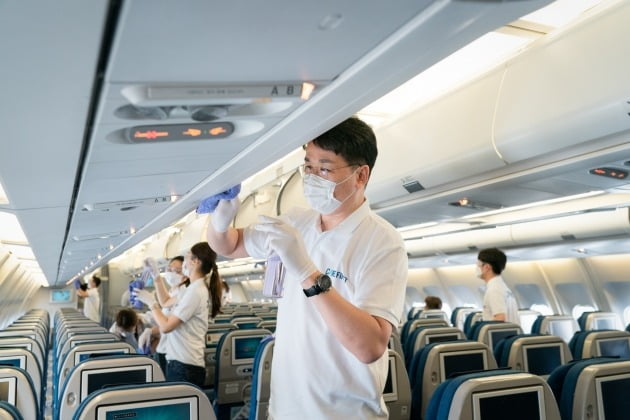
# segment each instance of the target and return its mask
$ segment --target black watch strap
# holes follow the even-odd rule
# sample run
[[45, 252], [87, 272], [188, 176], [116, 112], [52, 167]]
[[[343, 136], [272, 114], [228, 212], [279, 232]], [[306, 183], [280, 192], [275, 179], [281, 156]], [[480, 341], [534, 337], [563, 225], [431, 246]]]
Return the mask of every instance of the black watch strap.
[[331, 280], [329, 276], [325, 274], [320, 274], [317, 278], [314, 285], [307, 289], [303, 289], [304, 294], [308, 297], [310, 297], [326, 292], [330, 290], [331, 284]]
[[303, 291], [306, 296], [307, 297], [311, 297], [320, 294], [322, 291], [321, 287], [317, 284], [314, 285], [307, 289], [303, 289]]

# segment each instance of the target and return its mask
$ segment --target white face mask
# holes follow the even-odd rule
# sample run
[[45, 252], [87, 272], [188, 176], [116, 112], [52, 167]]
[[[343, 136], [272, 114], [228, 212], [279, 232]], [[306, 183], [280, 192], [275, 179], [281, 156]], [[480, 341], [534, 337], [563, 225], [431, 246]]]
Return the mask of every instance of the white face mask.
[[182, 268], [182, 274], [187, 277], [190, 277], [190, 270], [186, 264], [184, 264]]
[[482, 272], [481, 267], [477, 265], [475, 270], [476, 274], [476, 277], [482, 279]]
[[356, 190], [342, 201], [337, 200], [334, 196], [335, 187], [345, 182], [353, 176], [356, 171], [345, 179], [337, 183], [325, 179], [313, 174], [305, 174], [303, 180], [304, 194], [307, 201], [311, 208], [322, 214], [328, 214], [332, 213], [336, 210], [356, 192]]
[[169, 285], [172, 287], [179, 285], [182, 279], [182, 275], [172, 272], [166, 272], [162, 274], [164, 275], [163, 276]]

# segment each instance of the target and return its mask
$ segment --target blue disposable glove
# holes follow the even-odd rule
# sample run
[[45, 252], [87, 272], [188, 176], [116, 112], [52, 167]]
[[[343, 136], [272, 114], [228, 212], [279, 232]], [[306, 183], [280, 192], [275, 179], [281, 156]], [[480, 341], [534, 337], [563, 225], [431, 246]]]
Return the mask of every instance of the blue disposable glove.
[[73, 282], [73, 284], [75, 288], [75, 289], [79, 289], [81, 286], [81, 282], [79, 278], [76, 278]]
[[208, 197], [201, 202], [195, 211], [199, 214], [213, 213], [221, 200], [231, 200], [237, 197], [240, 192], [241, 188], [241, 184], [238, 184], [225, 191]]
[[134, 289], [142, 289], [145, 287], [145, 283], [143, 280], [139, 279], [131, 282], [128, 287], [130, 293], [129, 297], [129, 301], [132, 307], [137, 308], [135, 309], [140, 309], [143, 307], [143, 303], [140, 301], [136, 299], [136, 296], [134, 292]]

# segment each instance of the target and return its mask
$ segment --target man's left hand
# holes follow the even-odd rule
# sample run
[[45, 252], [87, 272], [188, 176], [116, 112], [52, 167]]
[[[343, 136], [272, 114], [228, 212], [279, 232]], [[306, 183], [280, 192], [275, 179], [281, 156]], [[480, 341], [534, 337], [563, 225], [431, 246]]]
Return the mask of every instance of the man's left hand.
[[268, 246], [278, 255], [289, 272], [296, 276], [301, 282], [318, 270], [308, 255], [303, 241], [299, 232], [293, 227], [284, 222], [280, 219], [266, 216], [258, 216], [261, 223], [255, 226], [256, 230], [267, 234], [267, 240]]

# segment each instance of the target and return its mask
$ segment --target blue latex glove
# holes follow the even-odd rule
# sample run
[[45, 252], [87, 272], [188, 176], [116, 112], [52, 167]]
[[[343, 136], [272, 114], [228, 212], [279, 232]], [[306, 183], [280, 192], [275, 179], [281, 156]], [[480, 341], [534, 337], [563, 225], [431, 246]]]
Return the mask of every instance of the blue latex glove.
[[199, 205], [196, 210], [197, 214], [213, 213], [216, 208], [221, 200], [231, 200], [238, 196], [242, 185], [238, 184], [225, 191], [206, 198]]
[[134, 289], [142, 289], [146, 286], [145, 285], [144, 281], [139, 279], [140, 280], [135, 280], [131, 282], [128, 286], [129, 292], [130, 290], [129, 301], [130, 303], [133, 308], [140, 309], [143, 307], [143, 303], [140, 301], [136, 299], [136, 295], [133, 293]]
[[75, 288], [75, 289], [79, 289], [81, 286], [81, 282], [79, 278], [76, 278], [73, 282], [73, 284]]

